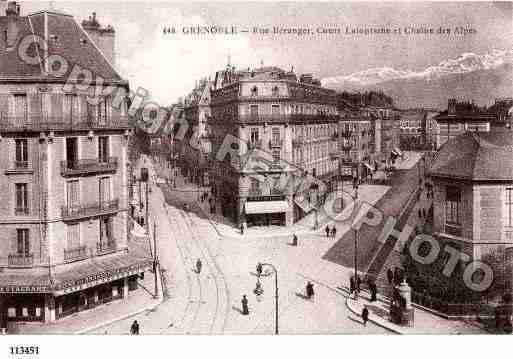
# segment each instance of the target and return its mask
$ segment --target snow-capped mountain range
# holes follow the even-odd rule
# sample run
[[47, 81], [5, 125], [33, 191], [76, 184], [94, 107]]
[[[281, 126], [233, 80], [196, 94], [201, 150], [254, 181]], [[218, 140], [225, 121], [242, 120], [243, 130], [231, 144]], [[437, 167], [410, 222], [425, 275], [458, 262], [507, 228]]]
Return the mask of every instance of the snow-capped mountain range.
[[380, 89], [393, 97], [398, 106], [403, 107], [432, 106], [444, 108], [447, 102], [447, 98], [452, 97], [473, 100], [479, 103], [488, 104], [496, 97], [513, 96], [513, 50], [496, 50], [491, 53], [485, 54], [464, 53], [457, 58], [443, 61], [437, 65], [428, 67], [421, 71], [405, 70], [400, 70], [389, 67], [374, 68], [344, 76], [329, 77], [322, 80], [323, 86], [340, 90], [357, 91], [361, 90]]

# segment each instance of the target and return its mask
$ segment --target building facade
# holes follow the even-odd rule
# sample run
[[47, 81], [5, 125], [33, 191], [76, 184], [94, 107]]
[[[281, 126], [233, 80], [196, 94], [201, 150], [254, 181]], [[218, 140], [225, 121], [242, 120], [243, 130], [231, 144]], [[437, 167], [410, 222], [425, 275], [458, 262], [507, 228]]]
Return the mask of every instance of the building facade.
[[[212, 150], [217, 158], [210, 177], [214, 179], [215, 187], [214, 191], [224, 215], [231, 217], [238, 225], [289, 225], [310, 211], [321, 199], [313, 189], [312, 194], [298, 193], [293, 187], [279, 185], [295, 174], [301, 172], [314, 178], [325, 179], [334, 178], [338, 173], [338, 125], [339, 119], [335, 92], [324, 88], [310, 75], [304, 75], [298, 78], [292, 70], [288, 72], [275, 67], [264, 67], [253, 70], [237, 71], [230, 66], [225, 70], [217, 73], [211, 97], [211, 110]], [[222, 148], [228, 135], [241, 141], [237, 149], [223, 156], [218, 155], [227, 151]], [[266, 165], [253, 165], [251, 159], [244, 162], [244, 155], [255, 152]], [[306, 195], [307, 201], [298, 200]]]
[[[47, 10], [22, 17], [19, 7], [11, 1], [4, 17], [0, 17], [0, 27], [7, 35], [0, 44], [3, 62], [0, 66], [0, 186], [3, 205], [0, 209], [0, 313], [3, 321], [39, 321], [50, 322], [80, 310], [91, 308], [118, 298], [127, 298], [130, 289], [136, 288], [138, 276], [150, 267], [151, 261], [145, 254], [130, 250], [127, 239], [127, 146], [129, 130], [125, 95], [115, 98], [116, 93], [126, 94], [129, 84], [121, 79], [92, 40], [72, 16]], [[115, 93], [92, 98], [90, 88], [64, 85], [77, 83], [77, 78], [72, 77], [72, 65], [80, 65], [92, 72], [97, 80], [102, 77], [104, 86], [113, 86]], [[48, 45], [36, 64], [27, 64], [17, 56], [17, 46], [25, 37], [40, 36]], [[70, 62], [69, 71], [63, 77], [53, 74], [43, 55], [58, 55]], [[87, 64], [80, 63], [80, 59], [87, 59]]]
[[469, 261], [481, 261], [493, 267], [495, 277], [491, 290], [512, 291], [512, 277], [511, 266], [513, 258], [513, 137], [510, 131], [493, 131], [491, 132], [467, 132], [446, 142], [438, 152], [429, 174], [433, 184], [433, 234], [442, 246], [449, 245], [468, 256]]

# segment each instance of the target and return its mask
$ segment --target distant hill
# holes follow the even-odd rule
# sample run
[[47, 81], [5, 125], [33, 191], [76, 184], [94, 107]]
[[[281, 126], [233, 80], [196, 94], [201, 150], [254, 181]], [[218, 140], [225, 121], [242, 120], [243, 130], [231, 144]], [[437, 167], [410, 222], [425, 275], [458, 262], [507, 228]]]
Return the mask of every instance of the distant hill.
[[466, 53], [455, 59], [448, 60], [419, 72], [397, 70], [390, 68], [376, 68], [344, 76], [331, 77], [322, 80], [323, 86], [343, 91], [380, 91], [393, 98], [395, 105], [401, 108], [428, 107], [441, 108], [447, 107], [447, 99], [452, 98], [472, 100], [481, 105], [488, 105], [499, 97], [512, 97], [513, 91], [513, 50], [509, 51], [495, 51], [491, 54], [481, 55]]

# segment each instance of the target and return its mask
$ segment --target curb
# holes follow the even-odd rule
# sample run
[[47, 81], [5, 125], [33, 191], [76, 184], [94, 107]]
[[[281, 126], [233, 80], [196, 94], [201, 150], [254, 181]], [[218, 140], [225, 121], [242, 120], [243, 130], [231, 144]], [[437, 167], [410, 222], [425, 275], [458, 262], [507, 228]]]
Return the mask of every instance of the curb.
[[143, 312], [152, 310], [159, 306], [165, 300], [162, 295], [157, 302], [135, 311], [130, 313], [102, 323], [74, 332], [73, 335], [81, 335], [88, 334], [88, 332], [95, 330], [100, 328], [128, 318], [139, 314]]
[[[396, 334], [406, 334], [386, 324], [387, 322], [378, 316], [371, 313], [369, 313], [369, 321], [377, 325], [378, 326], [388, 330]], [[346, 306], [351, 312], [361, 318], [361, 314], [354, 308], [354, 304], [349, 303], [351, 302], [355, 302], [354, 300], [349, 297], [347, 298], [346, 299]], [[376, 317], [380, 318], [378, 319], [374, 318]]]

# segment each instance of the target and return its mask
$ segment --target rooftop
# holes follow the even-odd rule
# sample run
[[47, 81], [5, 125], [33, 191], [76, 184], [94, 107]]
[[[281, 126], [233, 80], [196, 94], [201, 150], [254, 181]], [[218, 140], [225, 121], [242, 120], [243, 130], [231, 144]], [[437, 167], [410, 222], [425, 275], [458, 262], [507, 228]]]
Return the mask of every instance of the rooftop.
[[443, 145], [437, 154], [433, 165], [430, 172], [431, 176], [474, 181], [508, 181], [513, 182], [513, 132], [505, 130], [504, 131], [486, 132], [467, 132], [448, 141]]
[[[9, 13], [5, 16], [0, 16], [0, 31], [7, 33], [7, 41], [0, 39], [0, 81], [67, 81], [72, 70], [76, 64], [91, 71], [94, 78], [100, 76], [107, 82], [117, 82], [126, 83], [102, 54], [89, 36], [72, 16], [54, 11], [43, 10], [26, 16], [21, 16], [17, 13]], [[68, 67], [65, 74], [46, 74], [43, 58], [58, 54], [68, 62]], [[29, 41], [26, 53], [29, 57], [39, 61], [23, 61], [17, 51], [25, 38]], [[46, 50], [44, 44], [36, 45], [32, 39], [38, 37], [42, 38], [47, 46]], [[54, 71], [58, 72], [59, 68]]]

